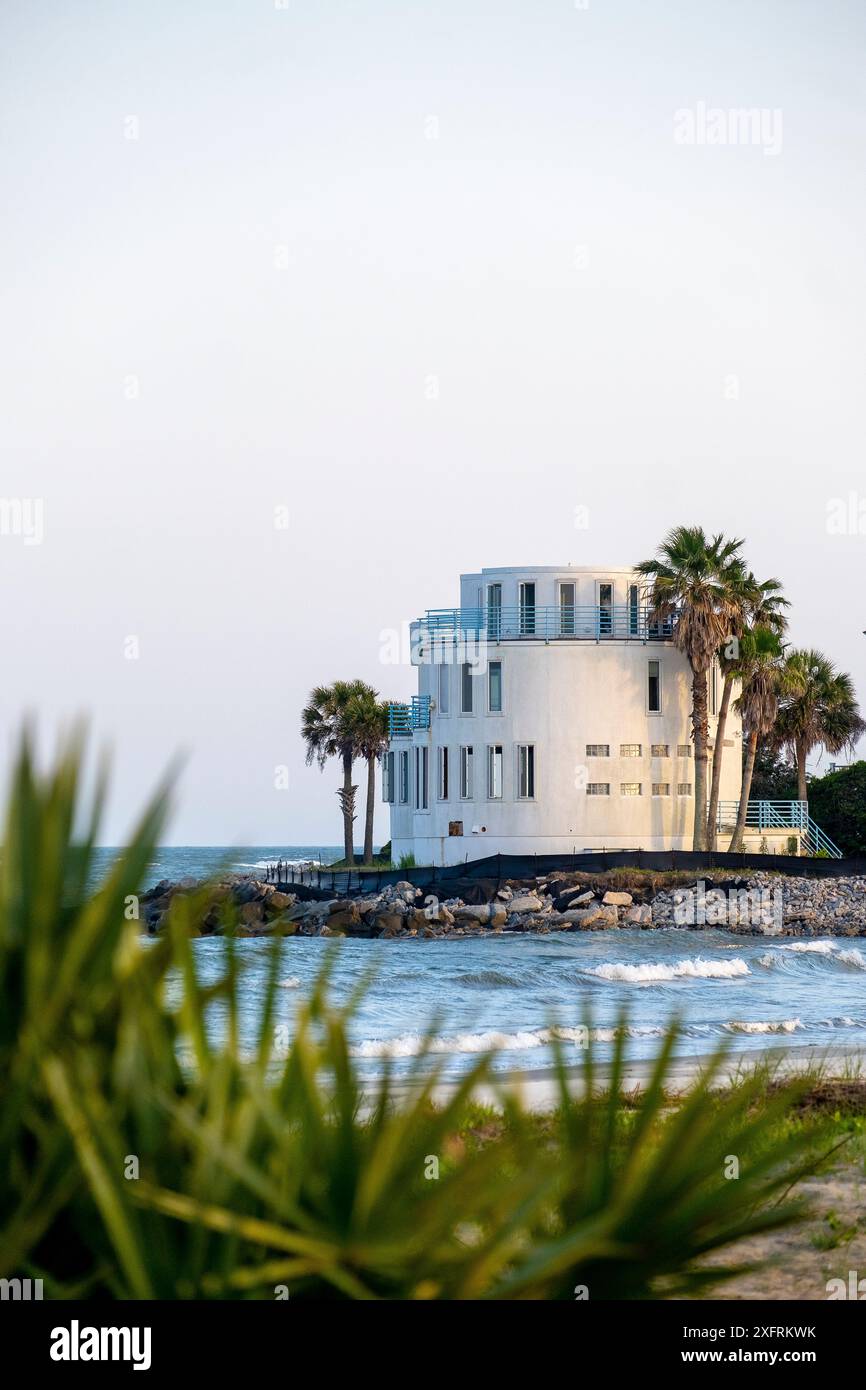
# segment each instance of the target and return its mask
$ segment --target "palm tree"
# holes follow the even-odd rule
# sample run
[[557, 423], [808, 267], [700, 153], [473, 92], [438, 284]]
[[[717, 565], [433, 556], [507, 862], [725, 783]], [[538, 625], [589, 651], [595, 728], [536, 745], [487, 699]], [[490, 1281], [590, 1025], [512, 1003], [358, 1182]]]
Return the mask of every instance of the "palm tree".
[[834, 754], [853, 746], [866, 729], [866, 723], [861, 716], [851, 676], [837, 669], [827, 657], [813, 649], [794, 649], [786, 655], [785, 670], [787, 692], [781, 704], [773, 730], [773, 741], [776, 747], [787, 748], [796, 761], [798, 778], [798, 798], [805, 803], [809, 799], [805, 763], [812, 750], [819, 745]]
[[354, 861], [353, 825], [355, 818], [355, 796], [357, 788], [352, 782], [353, 764], [356, 752], [352, 730], [347, 718], [359, 682], [336, 681], [332, 686], [319, 686], [313, 689], [301, 716], [301, 732], [306, 745], [306, 761], [308, 765], [315, 760], [322, 771], [329, 757], [339, 757], [342, 763], [343, 783], [337, 794], [341, 804], [344, 835], [344, 857], [349, 867]]
[[747, 740], [737, 818], [729, 849], [738, 852], [742, 845], [758, 743], [773, 727], [778, 711], [779, 694], [787, 679], [782, 658], [784, 648], [780, 635], [770, 627], [757, 625], [743, 633], [739, 643], [740, 655], [738, 666], [742, 687], [736, 706], [742, 717]]
[[748, 625], [765, 627], [781, 635], [787, 627], [785, 611], [790, 602], [783, 596], [781, 583], [775, 578], [759, 583], [752, 572], [738, 564], [733, 566], [729, 577], [735, 599], [730, 636], [716, 654], [723, 676], [723, 689], [718, 711], [707, 822], [707, 844], [712, 851], [716, 848], [719, 797], [727, 721], [734, 684], [739, 675], [739, 639]]
[[367, 779], [363, 863], [368, 866], [373, 860], [373, 828], [375, 804], [375, 769], [377, 761], [387, 748], [389, 740], [388, 721], [388, 705], [380, 700], [378, 692], [365, 683], [358, 681], [353, 683], [354, 693], [347, 709], [347, 717], [357, 755], [365, 760], [367, 765]]
[[662, 543], [656, 556], [635, 566], [636, 571], [650, 578], [649, 601], [653, 621], [671, 621], [673, 641], [688, 659], [692, 673], [692, 722], [695, 753], [695, 804], [693, 846], [696, 851], [707, 848], [707, 773], [709, 728], [708, 717], [707, 673], [717, 650], [729, 634], [738, 610], [733, 578], [742, 540], [726, 540], [720, 535], [708, 538], [702, 527], [673, 527]]

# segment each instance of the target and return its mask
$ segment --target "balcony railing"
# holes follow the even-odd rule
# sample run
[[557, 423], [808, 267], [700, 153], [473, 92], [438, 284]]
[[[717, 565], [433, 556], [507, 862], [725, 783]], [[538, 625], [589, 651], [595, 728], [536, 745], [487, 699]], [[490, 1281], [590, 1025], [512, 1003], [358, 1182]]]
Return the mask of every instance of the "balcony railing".
[[389, 738], [410, 737], [415, 729], [426, 729], [430, 727], [430, 697], [426, 695], [412, 696], [409, 703], [390, 702], [388, 709]]
[[639, 604], [561, 605], [492, 605], [484, 608], [466, 607], [428, 610], [418, 624], [433, 640], [442, 641], [466, 639], [495, 641], [578, 639], [598, 641], [603, 639], [649, 641], [670, 639], [673, 631], [673, 618], [653, 622], [651, 607]]
[[[794, 800], [749, 800], [747, 805], [745, 825], [751, 829], [788, 829], [799, 832], [807, 830], [808, 822], [808, 803]], [[735, 801], [719, 801], [717, 823], [719, 829], [733, 829], [736, 822], [740, 803]]]
[[[748, 800], [745, 823], [747, 829], [765, 831], [788, 830], [798, 838], [807, 855], [834, 858], [842, 858], [842, 852], [810, 816], [807, 802], [795, 800], [778, 801], [762, 800]], [[739, 801], [720, 801], [718, 809], [717, 826], [719, 830], [733, 830], [737, 818]]]

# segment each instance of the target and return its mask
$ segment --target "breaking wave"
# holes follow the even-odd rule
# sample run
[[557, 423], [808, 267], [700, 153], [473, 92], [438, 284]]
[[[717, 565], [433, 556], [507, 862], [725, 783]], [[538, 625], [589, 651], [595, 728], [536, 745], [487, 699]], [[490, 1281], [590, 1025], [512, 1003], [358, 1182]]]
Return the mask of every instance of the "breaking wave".
[[734, 1020], [722, 1025], [726, 1031], [737, 1034], [789, 1034], [803, 1028], [803, 1024], [799, 1018], [785, 1020], [765, 1021], [756, 1021]]
[[[585, 1045], [588, 1030], [578, 1027], [556, 1026], [508, 1033], [493, 1031], [457, 1034], [453, 1036], [434, 1036], [429, 1045], [430, 1053], [463, 1054], [482, 1053], [494, 1048], [504, 1051], [521, 1051], [544, 1047], [555, 1041]], [[398, 1057], [415, 1057], [425, 1050], [425, 1035], [412, 1033], [389, 1039], [365, 1040], [349, 1049], [353, 1055], [361, 1058]], [[590, 1035], [593, 1042], [613, 1042], [617, 1035], [617, 1028], [594, 1028]], [[661, 1036], [665, 1030], [661, 1027], [636, 1027], [625, 1030], [629, 1037]]]
[[721, 960], [713, 960], [697, 957], [693, 959], [683, 959], [673, 964], [657, 962], [632, 965], [622, 962], [609, 963], [587, 968], [586, 973], [602, 980], [632, 983], [660, 983], [690, 978], [703, 979], [727, 979], [745, 976], [751, 973], [745, 961], [739, 957]]

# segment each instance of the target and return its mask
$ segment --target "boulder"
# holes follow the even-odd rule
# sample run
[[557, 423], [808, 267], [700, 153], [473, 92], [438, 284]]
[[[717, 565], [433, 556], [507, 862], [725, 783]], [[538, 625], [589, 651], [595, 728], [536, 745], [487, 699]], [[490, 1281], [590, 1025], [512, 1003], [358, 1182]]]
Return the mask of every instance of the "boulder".
[[358, 926], [360, 922], [360, 915], [356, 901], [350, 900], [343, 900], [329, 904], [329, 913], [326, 925], [329, 929], [330, 934], [337, 933], [343, 933], [347, 930]]
[[281, 914], [293, 906], [296, 901], [295, 895], [288, 894], [275, 890], [266, 897], [266, 909], [269, 914]]
[[633, 898], [631, 894], [627, 892], [607, 891], [604, 895], [602, 902], [605, 906], [626, 907], [631, 907], [633, 903]]
[[543, 906], [542, 900], [536, 894], [528, 893], [513, 896], [508, 905], [509, 914], [539, 912]]

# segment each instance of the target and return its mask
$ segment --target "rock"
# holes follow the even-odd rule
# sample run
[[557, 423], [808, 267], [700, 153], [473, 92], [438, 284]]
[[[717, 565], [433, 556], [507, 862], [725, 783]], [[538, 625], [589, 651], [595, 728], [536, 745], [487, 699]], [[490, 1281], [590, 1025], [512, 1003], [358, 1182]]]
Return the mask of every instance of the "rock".
[[633, 898], [631, 894], [626, 892], [607, 891], [604, 895], [602, 902], [604, 906], [629, 907], [633, 905]]
[[403, 933], [405, 922], [403, 916], [393, 913], [382, 913], [376, 916], [372, 925], [374, 931], [385, 937], [393, 937]]
[[488, 924], [491, 916], [491, 909], [488, 904], [474, 905], [464, 905], [454, 910], [455, 921], [463, 923], [472, 922], [482, 925]]
[[643, 926], [651, 925], [653, 920], [652, 907], [646, 904], [632, 906], [625, 911], [623, 921], [629, 924]]
[[252, 901], [244, 904], [241, 908], [239, 914], [239, 922], [245, 926], [249, 926], [262, 921], [264, 914], [262, 902]]
[[284, 912], [293, 906], [296, 901], [295, 895], [286, 894], [274, 889], [268, 896], [266, 900], [266, 908], [267, 912], [276, 914]]
[[330, 909], [327, 924], [331, 934], [338, 932], [343, 932], [360, 924], [360, 915], [356, 902], [352, 900], [344, 900], [329, 904]]
[[528, 893], [520, 895], [513, 896], [508, 906], [510, 914], [539, 912], [543, 905], [541, 899], [535, 894]]

